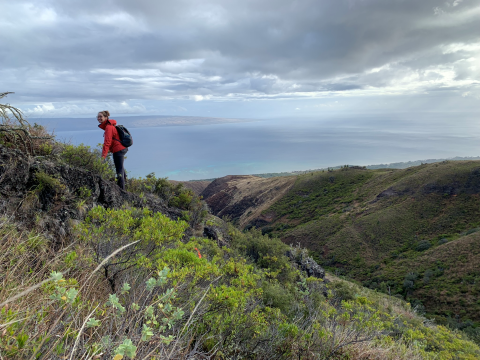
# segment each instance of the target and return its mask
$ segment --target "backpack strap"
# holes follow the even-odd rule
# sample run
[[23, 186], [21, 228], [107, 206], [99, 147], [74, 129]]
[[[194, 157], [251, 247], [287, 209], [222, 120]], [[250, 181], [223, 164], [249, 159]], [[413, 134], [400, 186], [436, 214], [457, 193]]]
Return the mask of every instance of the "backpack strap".
[[[118, 135], [118, 131], [117, 126], [114, 126], [113, 124], [109, 124], [114, 127], [117, 132], [117, 136], [120, 136]], [[113, 137], [113, 136], [112, 134], [112, 139], [117, 141], [121, 143], [121, 141], [120, 140]]]

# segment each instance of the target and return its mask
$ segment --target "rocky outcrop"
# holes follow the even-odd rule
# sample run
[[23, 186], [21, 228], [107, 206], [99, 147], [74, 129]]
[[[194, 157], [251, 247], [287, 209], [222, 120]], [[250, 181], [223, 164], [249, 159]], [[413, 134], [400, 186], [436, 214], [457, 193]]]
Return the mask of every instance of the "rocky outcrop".
[[[22, 225], [29, 227], [40, 221], [42, 226], [56, 242], [61, 242], [70, 229], [70, 223], [83, 219], [87, 210], [98, 205], [108, 208], [119, 208], [125, 205], [136, 207], [148, 207], [155, 212], [160, 212], [175, 220], [181, 217], [181, 210], [174, 208], [169, 208], [160, 198], [149, 196], [141, 197], [135, 194], [121, 190], [115, 182], [106, 180], [91, 172], [66, 165], [54, 158], [36, 158], [28, 157], [20, 151], [0, 146], [0, 210], [4, 213], [13, 214]], [[52, 186], [41, 186], [37, 173], [47, 174], [49, 179], [54, 179]]]
[[298, 268], [307, 273], [308, 276], [324, 279], [325, 277], [325, 270], [312, 258], [308, 254], [307, 250], [299, 247], [300, 246], [294, 247], [292, 246], [286, 255]]
[[203, 232], [202, 236], [209, 239], [217, 241], [217, 245], [222, 246], [229, 246], [230, 240], [231, 242], [231, 237], [228, 231], [228, 224], [223, 220], [213, 215], [209, 214], [206, 219], [205, 224], [204, 222]]

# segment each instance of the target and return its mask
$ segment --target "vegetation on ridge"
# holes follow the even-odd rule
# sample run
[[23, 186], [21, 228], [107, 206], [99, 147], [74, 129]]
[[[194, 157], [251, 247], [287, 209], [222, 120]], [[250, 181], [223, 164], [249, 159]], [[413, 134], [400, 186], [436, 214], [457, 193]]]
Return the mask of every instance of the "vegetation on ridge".
[[274, 220], [262, 227], [263, 232], [278, 236], [288, 243], [299, 243], [310, 249], [318, 262], [332, 271], [361, 281], [364, 286], [404, 298], [433, 317], [441, 323], [464, 330], [479, 341], [480, 330], [475, 322], [479, 322], [480, 306], [477, 301], [480, 267], [478, 259], [480, 255], [478, 227], [480, 212], [480, 163], [473, 161], [455, 161], [424, 165], [403, 170], [368, 170], [345, 168], [334, 171], [320, 172], [299, 176], [294, 187], [280, 200], [264, 212]]
[[[407, 358], [474, 359], [480, 355], [480, 348], [443, 327], [428, 325], [401, 300], [384, 296], [340, 280], [334, 281], [324, 297], [322, 280], [306, 277], [288, 263], [282, 254], [282, 243], [255, 232], [244, 234], [230, 227], [233, 248], [220, 248], [212, 240], [193, 238], [185, 242], [180, 240], [178, 231], [187, 224], [166, 219], [162, 222], [154, 221], [148, 212], [133, 209], [113, 210], [95, 208], [85, 223], [78, 225], [80, 238], [63, 250], [52, 254], [46, 239], [34, 233], [19, 233], [7, 219], [2, 220], [1, 232], [2, 256], [0, 260], [2, 271], [0, 352], [4, 358], [31, 358], [94, 357], [108, 359], [121, 355], [126, 358], [157, 358], [169, 355], [173, 358], [202, 357], [212, 355], [216, 358], [329, 358], [333, 359], [360, 358], [394, 359]], [[152, 252], [132, 251], [110, 258], [102, 244], [110, 245], [113, 239], [143, 238], [140, 234], [148, 235], [145, 245], [152, 241], [158, 244]], [[114, 293], [104, 272], [94, 270], [107, 264], [124, 267], [115, 280], [117, 285]], [[25, 290], [31, 292], [13, 301], [8, 301]], [[116, 221], [120, 218], [128, 225], [122, 228]], [[42, 287], [31, 288], [42, 281]]]

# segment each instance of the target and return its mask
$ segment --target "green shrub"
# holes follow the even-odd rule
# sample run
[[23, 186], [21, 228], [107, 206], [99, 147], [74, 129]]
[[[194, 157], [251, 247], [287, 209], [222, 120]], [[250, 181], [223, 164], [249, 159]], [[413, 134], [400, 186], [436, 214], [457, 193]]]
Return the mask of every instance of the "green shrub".
[[86, 199], [92, 196], [92, 192], [88, 187], [84, 186], [82, 186], [77, 190], [78, 196], [82, 199]]
[[[91, 210], [83, 223], [79, 224], [77, 228], [83, 241], [90, 245], [95, 254], [96, 261], [102, 264], [105, 276], [114, 292], [116, 288], [120, 274], [126, 270], [136, 268], [140, 265], [150, 264], [154, 262], [155, 257], [162, 246], [170, 242], [179, 241], [188, 225], [184, 221], [174, 222], [161, 213], [153, 213], [148, 209], [108, 209], [98, 206]], [[104, 262], [107, 257], [117, 249], [133, 242], [137, 242], [129, 247], [114, 259]]]
[[61, 159], [66, 163], [71, 166], [90, 171], [106, 179], [111, 180], [115, 178], [115, 168], [111, 156], [108, 156], [104, 161], [101, 155], [101, 149], [94, 149], [83, 144], [77, 145], [65, 144], [60, 155]]
[[50, 191], [59, 192], [63, 191], [65, 189], [65, 185], [60, 182], [60, 180], [54, 177], [49, 175], [44, 172], [40, 171], [35, 173], [35, 178], [38, 183], [36, 190], [39, 192], [46, 190]]
[[430, 242], [426, 240], [423, 240], [419, 242], [416, 247], [415, 250], [421, 252], [419, 251], [424, 251], [430, 248], [431, 247], [431, 243]]
[[40, 155], [44, 155], [43, 156], [52, 154], [53, 150], [53, 147], [51, 143], [49, 142], [44, 142], [46, 143], [41, 143], [38, 147], [38, 152], [36, 152]]
[[344, 281], [335, 281], [330, 284], [329, 285], [329, 289], [333, 290], [334, 295], [341, 300], [348, 301], [355, 299], [355, 293], [354, 288]]
[[127, 182], [127, 190], [137, 194], [152, 194], [165, 201], [168, 206], [175, 207], [189, 212], [188, 213], [184, 213], [183, 218], [187, 220], [192, 227], [202, 222], [208, 213], [205, 205], [197, 195], [190, 189], [185, 188], [182, 183], [175, 184], [171, 182], [166, 178], [157, 178], [154, 173], [151, 173], [144, 178], [130, 178]]
[[129, 191], [139, 194], [144, 193], [149, 193], [154, 194], [168, 203], [179, 191], [184, 186], [180, 183], [178, 187], [168, 181], [168, 178], [157, 178], [154, 173], [150, 173], [144, 178], [132, 178], [128, 179], [128, 187]]
[[429, 269], [425, 271], [423, 281], [424, 285], [426, 285], [430, 283], [430, 278], [434, 276], [434, 272], [430, 269]]
[[473, 233], [478, 232], [480, 229], [480, 228], [472, 228], [474, 229], [470, 229], [464, 233], [466, 234], [464, 235], [469, 235]]
[[414, 272], [410, 272], [406, 274], [405, 279], [411, 281], [416, 281], [418, 277], [418, 274]]
[[262, 286], [263, 294], [263, 301], [265, 305], [278, 308], [285, 314], [291, 313], [290, 312], [295, 299], [291, 293], [286, 289], [278, 283], [264, 282]]
[[259, 268], [264, 269], [269, 277], [276, 278], [283, 283], [290, 282], [295, 278], [296, 272], [292, 267], [289, 260], [286, 256], [289, 247], [277, 238], [271, 238], [267, 235], [262, 235], [261, 231], [256, 229], [249, 230], [243, 233], [236, 230], [231, 225], [230, 230], [230, 234], [232, 238], [231, 242], [231, 246], [239, 252], [243, 256], [254, 262]]
[[[368, 356], [373, 358], [428, 359], [478, 359], [480, 348], [444, 327], [424, 325], [425, 319], [412, 312], [408, 304], [344, 281], [335, 281], [329, 284], [332, 293], [350, 293], [340, 302], [338, 296], [324, 298], [320, 294], [322, 283], [319, 279], [298, 277], [295, 284], [269, 279], [271, 273], [242, 258], [235, 249], [218, 247], [212, 240], [194, 238], [179, 241], [181, 230], [170, 231], [181, 224], [160, 219], [139, 209], [107, 211], [97, 209], [90, 213], [90, 221], [85, 227], [90, 238], [109, 235], [131, 245], [133, 240], [151, 236], [158, 245], [152, 253], [136, 259], [132, 272], [111, 292], [94, 269], [98, 265], [91, 262], [91, 254], [83, 241], [77, 241], [63, 251], [55, 253], [48, 251], [48, 241], [42, 240], [44, 251], [35, 233], [23, 240], [15, 238], [15, 227], [0, 227], [1, 248], [0, 267], [5, 270], [4, 291], [0, 292], [0, 323], [2, 327], [0, 350], [4, 358], [89, 358], [102, 357], [107, 359], [180, 358], [206, 358], [212, 355], [219, 359], [241, 358], [276, 359], [358, 359], [358, 341], [368, 346]], [[27, 287], [44, 280], [43, 284], [4, 306], [4, 302]], [[115, 262], [119, 264], [130, 260], [118, 252]], [[62, 278], [67, 270], [70, 278]], [[204, 256], [198, 257], [195, 247]], [[465, 321], [470, 330], [472, 323]], [[108, 222], [112, 218], [122, 221]]]
[[411, 280], [405, 279], [403, 283], [403, 286], [407, 291], [413, 289], [414, 287], [414, 282]]

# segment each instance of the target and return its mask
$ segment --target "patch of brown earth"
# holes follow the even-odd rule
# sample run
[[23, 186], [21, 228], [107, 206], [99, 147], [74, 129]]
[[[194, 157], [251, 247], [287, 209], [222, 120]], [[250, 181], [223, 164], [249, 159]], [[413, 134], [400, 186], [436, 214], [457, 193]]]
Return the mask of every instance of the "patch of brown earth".
[[266, 223], [274, 219], [274, 214], [268, 214], [262, 215], [262, 211], [267, 209], [287, 192], [292, 187], [296, 180], [296, 176], [286, 177], [264, 178], [248, 175], [240, 175], [236, 176], [230, 175], [215, 180], [207, 186], [201, 194], [209, 206], [213, 214], [219, 217], [228, 216], [237, 221], [240, 228], [244, 228], [248, 224], [257, 219]]

